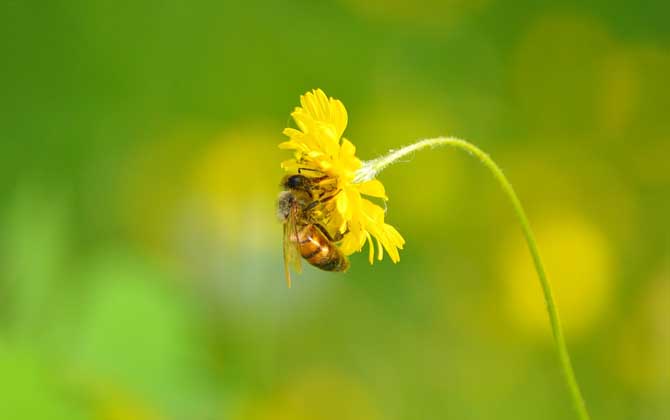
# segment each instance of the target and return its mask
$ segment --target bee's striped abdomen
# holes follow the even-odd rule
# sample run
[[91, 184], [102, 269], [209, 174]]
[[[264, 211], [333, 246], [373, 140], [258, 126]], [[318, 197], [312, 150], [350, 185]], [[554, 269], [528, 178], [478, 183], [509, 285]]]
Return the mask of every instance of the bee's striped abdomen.
[[301, 229], [298, 234], [301, 255], [312, 265], [323, 270], [330, 271], [346, 271], [349, 266], [348, 260], [334, 244], [313, 224], [308, 224]]

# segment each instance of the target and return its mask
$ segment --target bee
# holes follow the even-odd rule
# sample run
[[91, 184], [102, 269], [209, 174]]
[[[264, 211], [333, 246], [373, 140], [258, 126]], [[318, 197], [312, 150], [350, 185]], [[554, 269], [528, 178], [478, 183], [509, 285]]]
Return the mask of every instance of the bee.
[[[327, 178], [310, 178], [299, 174], [286, 176], [281, 184], [284, 189], [279, 195], [277, 210], [279, 220], [283, 223], [283, 248], [285, 275], [288, 287], [291, 286], [290, 267], [299, 274], [301, 270], [301, 257], [313, 266], [326, 271], [343, 272], [349, 268], [349, 262], [345, 255], [340, 251], [335, 242], [342, 239], [341, 233], [334, 239], [324, 227], [313, 218], [313, 210], [318, 206], [337, 196], [337, 192], [333, 193], [332, 189], [323, 187], [319, 182]], [[318, 194], [318, 198], [313, 198]]]

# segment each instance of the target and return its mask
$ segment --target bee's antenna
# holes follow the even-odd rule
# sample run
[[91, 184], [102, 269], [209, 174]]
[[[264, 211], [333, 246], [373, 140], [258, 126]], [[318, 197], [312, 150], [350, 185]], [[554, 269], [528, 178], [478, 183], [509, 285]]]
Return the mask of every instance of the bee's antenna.
[[304, 167], [300, 167], [302, 168], [298, 168], [298, 173], [301, 174], [302, 174], [302, 171], [310, 171], [314, 172], [323, 173], [323, 172], [317, 169], [308, 168]]

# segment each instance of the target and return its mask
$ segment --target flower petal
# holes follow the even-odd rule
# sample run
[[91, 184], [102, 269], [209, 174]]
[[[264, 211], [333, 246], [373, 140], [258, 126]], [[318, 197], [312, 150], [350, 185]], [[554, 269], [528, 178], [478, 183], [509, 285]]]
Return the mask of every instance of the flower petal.
[[367, 233], [367, 238], [369, 249], [369, 257], [368, 255], [369, 263], [372, 265], [374, 262], [374, 247], [372, 239], [370, 233]]
[[356, 149], [355, 146], [347, 139], [342, 137], [342, 141], [339, 154], [340, 159], [344, 159], [349, 158], [356, 155], [355, 154]]
[[348, 207], [348, 198], [346, 194], [339, 194], [336, 200], [336, 206], [337, 210], [340, 214], [344, 215], [347, 213]]
[[294, 128], [288, 127], [284, 129], [282, 133], [290, 138], [297, 137], [297, 138], [301, 138], [304, 134], [300, 131]]
[[385, 189], [383, 185], [379, 180], [374, 179], [357, 185], [360, 193], [369, 196], [381, 198], [388, 201], [388, 197], [386, 196]]

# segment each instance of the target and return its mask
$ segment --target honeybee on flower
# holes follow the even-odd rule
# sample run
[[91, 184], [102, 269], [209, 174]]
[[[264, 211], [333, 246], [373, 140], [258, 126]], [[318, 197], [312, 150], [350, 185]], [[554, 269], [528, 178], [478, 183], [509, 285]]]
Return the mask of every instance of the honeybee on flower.
[[[363, 163], [355, 154], [355, 146], [342, 135], [347, 125], [347, 112], [341, 101], [329, 97], [319, 88], [300, 97], [301, 104], [291, 114], [298, 128], [286, 128], [283, 132], [289, 139], [278, 146], [283, 149], [293, 150], [294, 157], [281, 163], [281, 167], [288, 173], [281, 185], [287, 190], [281, 193], [278, 205], [279, 219], [284, 222], [284, 256], [287, 280], [290, 286], [289, 265], [299, 270], [300, 256], [319, 268], [331, 271], [344, 271], [349, 266], [345, 256], [361, 251], [367, 241], [370, 263], [374, 263], [376, 241], [376, 256], [381, 261], [385, 249], [394, 264], [399, 261], [399, 250], [403, 248], [405, 241], [398, 231], [384, 221], [385, 210], [365, 197], [388, 200], [383, 184], [377, 179], [359, 180]], [[320, 252], [325, 258], [315, 259], [313, 252]], [[315, 245], [306, 250], [308, 242]], [[343, 259], [333, 256], [340, 253]], [[304, 232], [308, 226], [311, 234]]]

